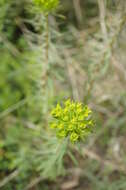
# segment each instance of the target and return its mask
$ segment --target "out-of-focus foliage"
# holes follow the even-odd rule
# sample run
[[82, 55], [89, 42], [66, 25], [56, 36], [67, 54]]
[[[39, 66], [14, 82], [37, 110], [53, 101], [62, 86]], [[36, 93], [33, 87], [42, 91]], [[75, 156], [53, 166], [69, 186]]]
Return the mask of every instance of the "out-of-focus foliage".
[[[1, 0], [0, 3], [0, 121], [0, 188], [3, 190], [45, 189], [64, 189], [72, 184], [71, 189], [81, 190], [85, 189], [98, 190], [126, 190], [126, 152], [125, 148], [126, 130], [126, 53], [126, 33], [125, 29], [126, 25], [126, 6], [124, 0], [64, 0], [59, 2], [59, 7], [54, 14], [50, 14], [48, 18], [34, 6], [32, 0]], [[68, 98], [81, 102], [90, 107], [94, 114], [95, 126], [94, 134], [84, 143], [80, 143], [76, 145], [67, 143], [69, 141], [61, 141], [55, 137], [54, 132], [48, 127], [51, 120], [50, 112], [57, 102], [63, 102]]]

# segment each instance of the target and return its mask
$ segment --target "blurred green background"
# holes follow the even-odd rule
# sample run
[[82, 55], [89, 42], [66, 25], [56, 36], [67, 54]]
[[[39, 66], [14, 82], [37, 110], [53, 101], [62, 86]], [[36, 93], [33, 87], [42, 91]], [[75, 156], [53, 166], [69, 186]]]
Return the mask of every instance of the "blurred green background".
[[[126, 0], [61, 0], [59, 6], [55, 12], [49, 14], [48, 21], [46, 16], [32, 4], [31, 0], [1, 0], [0, 3], [0, 189], [5, 190], [70, 190], [126, 190]], [[88, 139], [85, 144], [82, 144], [79, 151], [75, 146], [71, 145], [69, 148], [73, 154], [66, 155], [63, 163], [58, 165], [60, 169], [57, 172], [57, 167], [52, 167], [51, 163], [55, 163], [52, 157], [52, 148], [55, 143], [49, 128], [50, 116], [50, 111], [57, 102], [62, 102], [68, 98], [88, 104], [93, 111], [93, 115], [95, 122], [95, 129], [92, 135]]]

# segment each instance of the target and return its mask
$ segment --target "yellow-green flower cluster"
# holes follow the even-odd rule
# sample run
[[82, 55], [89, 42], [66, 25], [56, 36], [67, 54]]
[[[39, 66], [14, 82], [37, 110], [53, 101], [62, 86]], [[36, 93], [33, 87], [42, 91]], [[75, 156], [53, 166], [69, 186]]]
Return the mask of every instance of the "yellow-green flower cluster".
[[36, 5], [44, 12], [49, 12], [57, 8], [58, 4], [59, 4], [59, 0], [33, 0]]
[[91, 110], [87, 107], [89, 106], [84, 106], [82, 103], [74, 102], [70, 100], [68, 100], [64, 102], [64, 106], [62, 108], [60, 104], [59, 104], [52, 110], [51, 115], [52, 115], [54, 119], [50, 126], [52, 128], [56, 129], [57, 136], [60, 138], [62, 138], [69, 137], [72, 143], [80, 140], [87, 136], [92, 130], [93, 124], [91, 117]]

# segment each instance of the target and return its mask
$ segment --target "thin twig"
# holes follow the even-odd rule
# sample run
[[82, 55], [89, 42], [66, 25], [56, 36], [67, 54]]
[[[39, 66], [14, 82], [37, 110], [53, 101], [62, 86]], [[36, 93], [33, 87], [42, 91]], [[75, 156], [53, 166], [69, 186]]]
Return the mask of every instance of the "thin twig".
[[99, 14], [100, 18], [100, 22], [101, 28], [103, 34], [103, 38], [106, 44], [107, 42], [108, 44], [108, 37], [106, 25], [105, 21], [106, 15], [106, 8], [104, 0], [98, 0], [99, 12], [100, 16]]
[[23, 190], [28, 190], [34, 187], [41, 182], [44, 178], [41, 176], [40, 177], [36, 177], [33, 181], [32, 180], [30, 184], [28, 184], [28, 186]]
[[45, 58], [44, 69], [42, 75], [42, 87], [44, 90], [47, 83], [47, 78], [48, 70], [49, 56], [49, 16], [48, 15], [44, 16], [46, 17], [46, 29], [45, 44]]
[[0, 182], [0, 188], [2, 188], [4, 186], [16, 177], [18, 176], [19, 172], [20, 171], [16, 170], [15, 171], [6, 177], [1, 181]]
[[10, 107], [2, 112], [1, 114], [0, 112], [0, 119], [1, 119], [6, 116], [10, 113], [14, 111], [25, 104], [27, 101], [27, 99], [24, 99], [15, 104]]
[[5, 46], [12, 55], [16, 57], [16, 56], [20, 55], [20, 53], [16, 47], [11, 43], [10, 43], [6, 37], [6, 36], [1, 33], [0, 34], [0, 41], [4, 43]]
[[74, 10], [75, 8], [75, 13], [79, 26], [83, 25], [82, 24], [83, 19], [81, 9], [80, 0], [73, 0]]

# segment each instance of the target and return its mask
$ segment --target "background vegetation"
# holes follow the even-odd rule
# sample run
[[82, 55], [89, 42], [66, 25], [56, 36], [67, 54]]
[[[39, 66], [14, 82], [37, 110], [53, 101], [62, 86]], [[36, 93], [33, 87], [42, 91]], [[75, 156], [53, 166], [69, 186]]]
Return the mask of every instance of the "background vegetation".
[[[69, 189], [82, 190], [126, 190], [126, 77], [126, 4], [125, 0], [61, 0], [58, 9], [47, 18], [43, 13], [34, 6], [30, 0], [1, 0], [0, 3], [0, 189], [5, 190], [65, 190]], [[95, 123], [95, 128], [94, 132], [85, 143], [79, 146], [71, 145], [66, 149], [65, 142], [62, 147], [57, 147], [57, 140], [54, 133], [49, 129], [50, 115], [50, 111], [57, 102], [62, 102], [68, 98], [83, 102], [93, 110]]]

